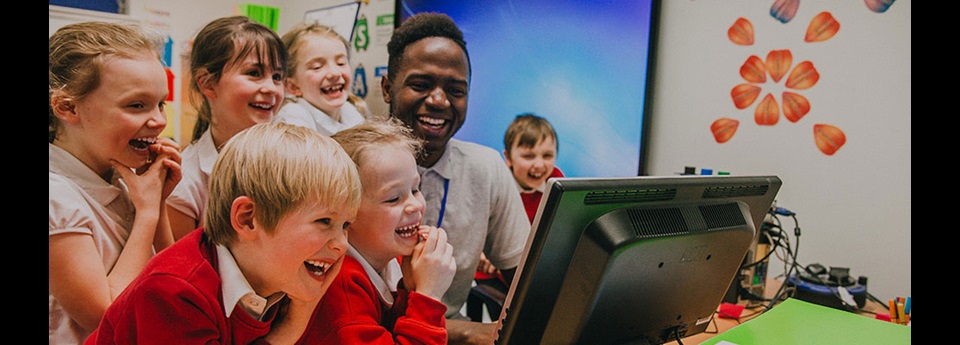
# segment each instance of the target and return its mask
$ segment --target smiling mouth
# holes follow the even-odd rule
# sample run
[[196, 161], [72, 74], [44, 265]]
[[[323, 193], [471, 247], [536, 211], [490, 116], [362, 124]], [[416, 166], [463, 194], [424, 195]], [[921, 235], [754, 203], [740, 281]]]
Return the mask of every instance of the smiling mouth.
[[440, 129], [448, 122], [444, 119], [433, 118], [425, 116], [421, 116], [418, 118], [418, 122], [425, 127], [433, 129]]
[[321, 87], [321, 92], [325, 94], [338, 93], [343, 91], [345, 86], [342, 84], [334, 86], [333, 86], [322, 88]]
[[438, 118], [434, 118], [426, 116], [419, 116], [416, 123], [419, 127], [419, 131], [423, 136], [428, 137], [440, 137], [444, 136], [449, 121], [444, 119]]
[[149, 146], [157, 142], [157, 137], [146, 137], [144, 138], [136, 138], [129, 141], [128, 143], [130, 147], [137, 151], [144, 151], [148, 150]]
[[414, 236], [417, 232], [419, 228], [419, 223], [395, 229], [395, 232], [402, 238], [408, 238]]
[[317, 276], [323, 276], [330, 268], [333, 264], [332, 263], [316, 261], [317, 260], [308, 260], [303, 262], [308, 271]]
[[251, 103], [250, 106], [256, 108], [268, 111], [272, 110], [275, 106], [273, 104], [263, 103]]

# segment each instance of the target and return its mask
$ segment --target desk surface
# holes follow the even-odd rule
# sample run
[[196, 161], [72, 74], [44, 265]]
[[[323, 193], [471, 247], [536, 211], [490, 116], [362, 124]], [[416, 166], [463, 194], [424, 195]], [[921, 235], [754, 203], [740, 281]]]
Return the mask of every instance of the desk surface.
[[[699, 344], [744, 322], [757, 316], [763, 312], [768, 302], [759, 302], [740, 300], [738, 304], [746, 306], [739, 319], [732, 319], [715, 317], [705, 332], [680, 339], [684, 345], [692, 345]], [[874, 318], [875, 313], [887, 313], [887, 307], [868, 298], [860, 314], [865, 317]], [[768, 279], [764, 291], [764, 298], [772, 298], [783, 283], [775, 279]], [[675, 341], [666, 343], [668, 345], [674, 345], [679, 344]]]

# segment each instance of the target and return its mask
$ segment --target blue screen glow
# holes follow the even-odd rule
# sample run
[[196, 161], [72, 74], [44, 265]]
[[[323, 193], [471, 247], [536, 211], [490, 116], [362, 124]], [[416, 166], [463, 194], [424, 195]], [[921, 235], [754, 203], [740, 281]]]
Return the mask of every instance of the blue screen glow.
[[455, 138], [484, 144], [502, 152], [504, 133], [514, 116], [526, 112], [533, 112], [550, 120], [558, 133], [559, 145], [557, 164], [567, 177], [606, 177], [637, 176], [640, 170], [647, 76], [653, 0], [635, 1], [481, 0], [467, 1], [420, 0], [399, 0], [399, 21], [419, 12], [441, 12], [452, 17], [464, 33], [473, 69], [466, 122]]

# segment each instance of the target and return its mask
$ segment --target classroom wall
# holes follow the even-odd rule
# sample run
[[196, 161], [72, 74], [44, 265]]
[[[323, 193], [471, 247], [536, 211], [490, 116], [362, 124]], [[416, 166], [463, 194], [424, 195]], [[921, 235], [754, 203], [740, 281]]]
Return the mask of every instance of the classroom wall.
[[[662, 7], [650, 134], [648, 169], [651, 175], [671, 175], [689, 166], [730, 172], [734, 175], [776, 174], [784, 181], [776, 203], [796, 213], [802, 236], [793, 238], [794, 221], [789, 217], [780, 217], [794, 244], [799, 244], [797, 262], [850, 268], [850, 275], [868, 277], [868, 292], [884, 300], [911, 294], [911, 0], [897, 0], [882, 14], [870, 10], [864, 1], [802, 0], [791, 21], [784, 23], [770, 15], [772, 1], [738, 0], [710, 1], [664, 1]], [[745, 82], [738, 71], [751, 54], [764, 59], [769, 51], [784, 49], [792, 51], [793, 65], [810, 60], [819, 74], [819, 81], [808, 89], [794, 90], [784, 87], [786, 81], [759, 83], [764, 89], [755, 103], [743, 110], [735, 107], [730, 93], [734, 86]], [[754, 119], [756, 105], [769, 91], [782, 108], [781, 92], [790, 90], [807, 97], [811, 111], [797, 122], [787, 121], [781, 112], [778, 123], [771, 126], [758, 126]], [[826, 10], [840, 23], [840, 30], [828, 40], [816, 42], [803, 41], [812, 18]], [[814, 139], [814, 124], [830, 124], [844, 131], [846, 142], [831, 156], [819, 150]], [[727, 36], [728, 29], [742, 16], [753, 23], [755, 44], [747, 46], [734, 44]], [[730, 141], [718, 144], [711, 131], [711, 123], [723, 117], [739, 120], [739, 126]], [[782, 273], [783, 261], [775, 258], [771, 262], [770, 276]]]
[[[167, 102], [175, 116], [170, 117], [168, 123], [172, 137], [185, 146], [189, 141], [195, 119], [195, 112], [189, 103], [183, 101], [183, 95], [189, 81], [182, 78], [187, 72], [183, 55], [189, 51], [189, 42], [202, 27], [210, 21], [220, 17], [238, 14], [237, 5], [250, 4], [280, 8], [280, 18], [276, 31], [281, 35], [303, 20], [305, 12], [355, 2], [347, 0], [263, 0], [254, 2], [235, 0], [126, 0], [130, 10], [129, 16], [141, 21], [147, 26], [156, 29], [169, 36], [173, 41], [173, 58], [171, 70], [176, 74], [174, 102]], [[369, 27], [370, 43], [372, 47], [358, 54], [354, 48], [352, 54], [354, 64], [365, 64], [367, 92], [365, 99], [372, 113], [378, 115], [387, 113], [386, 105], [382, 100], [379, 83], [374, 74], [376, 62], [381, 59], [386, 66], [386, 41], [392, 28], [390, 24], [384, 40], [382, 31], [386, 25], [376, 25], [375, 18], [371, 18]], [[393, 0], [363, 0], [361, 7], [361, 14], [386, 12], [392, 12]]]
[[[386, 49], [395, 24], [392, 22], [395, 0], [363, 0], [359, 9], [358, 18], [363, 18], [363, 23], [358, 24], [354, 39], [346, 37], [350, 41], [351, 66], [354, 71], [353, 94], [360, 96], [365, 100], [371, 113], [375, 116], [389, 116], [389, 107], [383, 100], [380, 84], [380, 73], [385, 73], [388, 56]], [[354, 2], [342, 0], [292, 0], [284, 2], [281, 12], [280, 32], [285, 33], [293, 26], [304, 19], [304, 14], [308, 12]]]
[[[869, 277], [868, 291], [882, 299], [911, 294], [911, 0], [896, 1], [883, 14], [869, 10], [864, 1], [804, 0], [791, 20], [785, 23], [770, 16], [771, 1], [741, 0], [663, 1], [657, 51], [647, 170], [650, 175], [673, 175], [690, 166], [729, 172], [734, 175], [777, 174], [784, 182], [776, 204], [796, 212], [802, 236], [790, 240], [799, 245], [798, 262], [805, 265], [819, 262], [826, 266], [849, 267], [851, 275]], [[764, 83], [760, 99], [744, 110], [734, 107], [730, 89], [745, 82], [738, 72], [750, 54], [763, 58], [770, 50], [791, 49], [794, 65], [810, 60], [820, 75], [814, 87], [794, 91], [810, 100], [810, 112], [796, 122], [787, 121], [781, 113], [775, 126], [759, 126], [754, 121], [754, 109], [767, 92], [774, 94], [779, 105], [785, 81]], [[132, 15], [141, 18], [149, 25], [168, 32], [174, 43], [173, 72], [181, 72], [179, 55], [189, 40], [204, 24], [218, 17], [234, 14], [235, 5], [248, 2], [225, 0], [128, 0]], [[279, 32], [283, 33], [303, 18], [306, 11], [342, 4], [349, 1], [263, 0], [255, 4], [280, 7]], [[836, 35], [825, 41], [812, 43], [802, 40], [811, 18], [827, 10], [842, 25]], [[814, 124], [832, 124], [843, 132], [847, 141], [831, 156], [818, 149], [814, 137]], [[752, 22], [756, 41], [748, 47], [732, 43], [726, 32], [740, 16]], [[718, 118], [738, 119], [739, 126], [731, 140], [718, 144], [709, 127]], [[770, 271], [771, 277], [783, 272], [782, 261], [774, 257]], [[181, 87], [179, 74], [173, 106], [179, 113]], [[387, 6], [391, 0], [368, 0], [364, 6]], [[791, 234], [795, 225], [790, 217], [781, 217], [783, 225]], [[379, 89], [368, 94], [368, 101], [377, 102]], [[182, 132], [178, 119], [169, 122]]]

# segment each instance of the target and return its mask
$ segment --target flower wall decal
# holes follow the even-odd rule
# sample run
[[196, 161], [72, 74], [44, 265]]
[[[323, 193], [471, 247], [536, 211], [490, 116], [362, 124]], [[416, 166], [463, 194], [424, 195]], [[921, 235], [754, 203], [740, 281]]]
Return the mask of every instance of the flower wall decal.
[[783, 112], [785, 117], [792, 122], [796, 122], [810, 111], [810, 103], [805, 97], [799, 94], [787, 91], [783, 91], [781, 97], [783, 104]]
[[735, 44], [748, 46], [754, 44], [754, 30], [751, 22], [743, 17], [737, 19], [733, 25], [728, 30], [728, 38]]
[[[749, 83], [738, 84], [731, 91], [731, 97], [737, 109], [744, 109], [752, 105], [762, 92], [762, 87], [753, 84], [762, 84], [766, 82], [768, 72], [773, 83], [778, 83], [789, 70], [789, 75], [785, 83], [785, 87], [796, 90], [803, 90], [814, 86], [820, 77], [812, 62], [806, 61], [801, 62], [790, 71], [792, 60], [792, 53], [788, 50], [776, 50], [769, 52], [765, 61], [754, 55], [750, 56], [740, 69], [740, 76]], [[792, 122], [796, 122], [810, 111], [810, 103], [804, 96], [794, 92], [784, 91], [781, 95], [784, 116]], [[779, 121], [780, 109], [775, 97], [768, 92], [755, 109], [754, 118], [758, 125], [770, 126], [774, 125]]]
[[815, 124], [813, 128], [814, 132], [815, 142], [817, 146], [824, 154], [833, 155], [838, 149], [844, 145], [846, 141], [846, 137], [843, 131], [836, 127], [828, 124]]
[[872, 11], [879, 13], [883, 13], [893, 4], [895, 0], [865, 0], [866, 6]]
[[722, 143], [728, 141], [735, 134], [737, 129], [739, 125], [739, 121], [731, 118], [721, 118], [713, 122], [711, 126], [711, 130], [714, 135], [715, 139], [718, 143]]
[[776, 0], [771, 7], [770, 11], [770, 15], [781, 22], [786, 23], [793, 19], [796, 13], [799, 6], [799, 0]]
[[810, 21], [804, 40], [807, 42], [818, 42], [827, 40], [835, 35], [839, 31], [840, 25], [834, 17], [828, 12], [821, 12]]
[[792, 54], [790, 50], [773, 50], [767, 54], [765, 65], [775, 83], [780, 81], [783, 76], [787, 73], [792, 64]]
[[814, 86], [819, 79], [819, 74], [810, 61], [803, 61], [793, 69], [788, 78], [785, 85], [789, 88], [801, 90], [810, 88], [810, 87]]
[[[792, 51], [788, 49], [776, 49], [768, 52], [764, 60], [756, 55], [750, 55], [740, 67], [739, 73], [745, 82], [734, 86], [729, 93], [736, 109], [745, 109], [752, 106], [760, 99], [754, 110], [754, 122], [760, 126], [775, 126], [779, 121], [782, 107], [783, 117], [792, 123], [797, 123], [811, 112], [811, 101], [797, 91], [810, 89], [820, 81], [820, 74], [812, 61], [806, 60], [794, 65]], [[804, 41], [810, 43], [827, 41], [839, 33], [840, 23], [830, 12], [820, 12], [810, 21], [805, 34]], [[846, 136], [839, 127], [823, 123], [814, 124], [814, 143], [821, 152], [827, 155], [834, 155], [846, 142]], [[748, 19], [740, 17], [727, 30], [728, 39], [735, 44], [745, 46], [754, 45], [754, 32], [753, 25]], [[716, 142], [722, 144], [732, 139], [740, 124], [739, 120], [728, 117], [721, 117], [713, 122], [710, 128]], [[800, 0], [776, 0], [771, 8], [770, 15], [784, 24], [794, 18]], [[779, 100], [770, 91], [760, 98], [767, 83], [778, 83], [786, 77], [783, 86], [790, 90], [781, 92]], [[874, 0], [866, 0], [869, 8]]]

